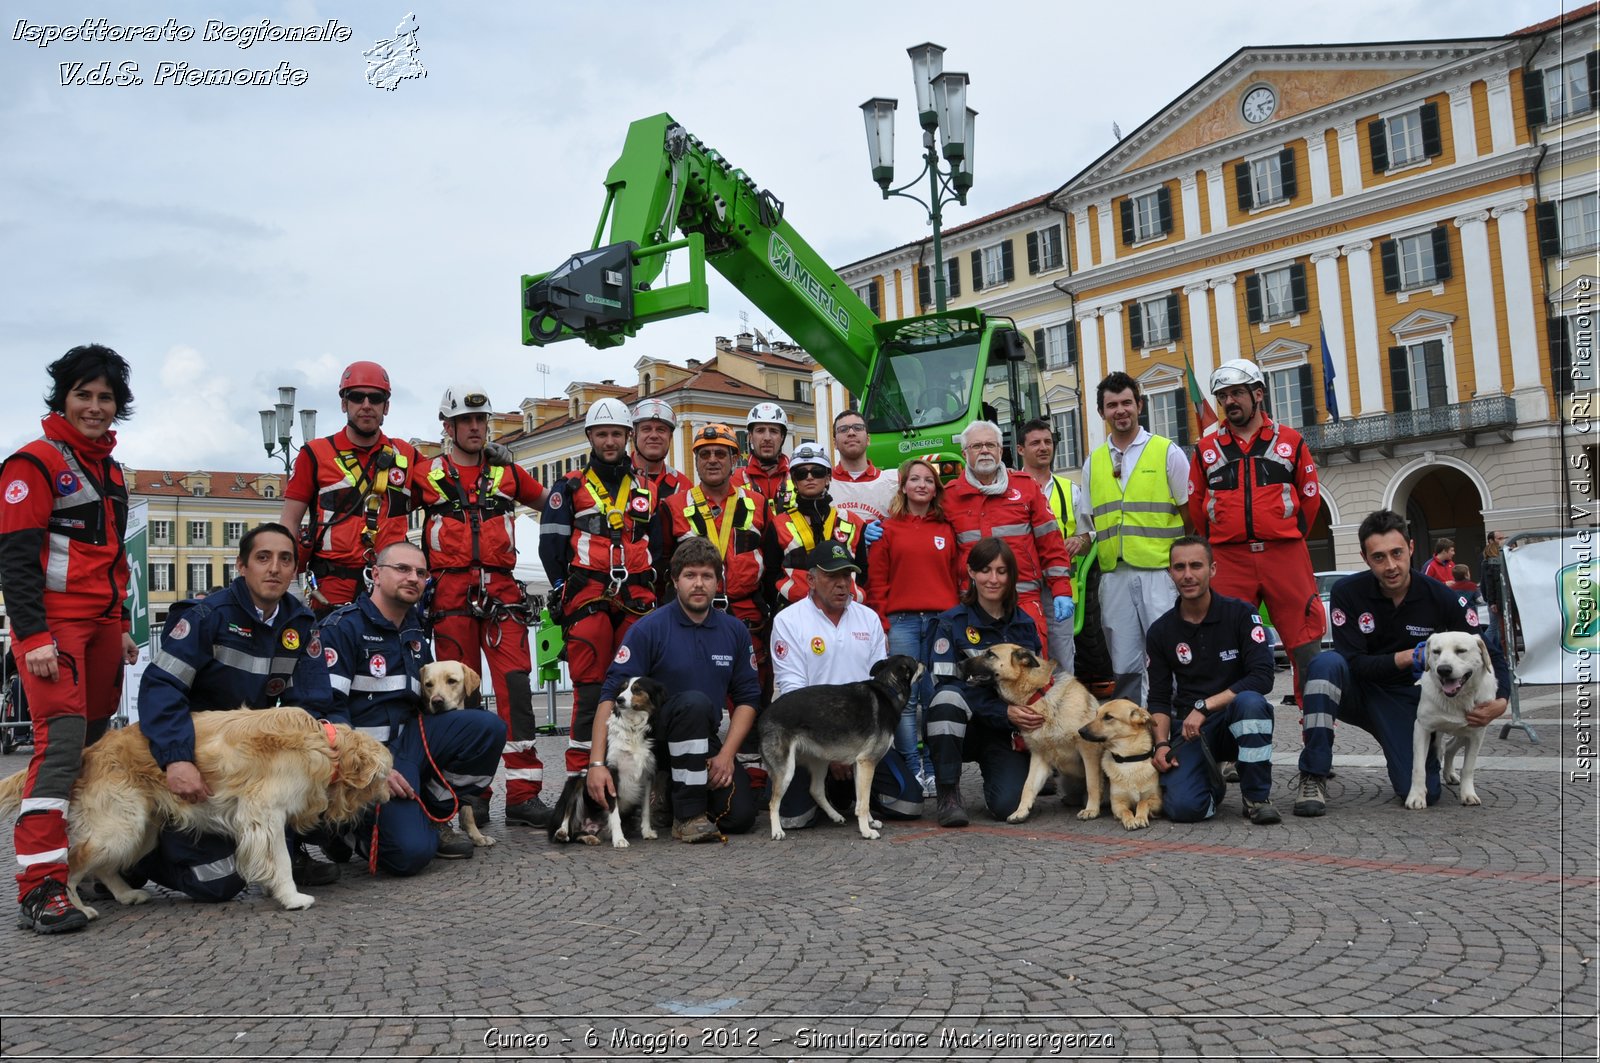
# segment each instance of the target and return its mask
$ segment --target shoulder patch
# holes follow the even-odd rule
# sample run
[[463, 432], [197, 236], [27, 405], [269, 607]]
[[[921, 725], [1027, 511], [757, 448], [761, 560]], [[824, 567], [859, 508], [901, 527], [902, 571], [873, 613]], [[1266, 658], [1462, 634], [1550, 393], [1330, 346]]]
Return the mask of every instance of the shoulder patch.
[[631, 649], [627, 646], [622, 644], [618, 649], [614, 659], [614, 663], [619, 664], [626, 664], [631, 658]]
[[6, 502], [12, 504], [17, 504], [23, 501], [28, 497], [29, 491], [28, 485], [20, 478], [11, 481], [6, 487], [4, 494]]
[[80, 486], [78, 478], [69, 470], [64, 470], [56, 476], [56, 485], [59, 495], [66, 496], [73, 494]]
[[950, 649], [950, 642], [947, 638], [941, 637], [935, 641], [933, 649], [935, 653], [941, 654], [948, 653]]
[[328, 645], [323, 652], [326, 666], [331, 668], [336, 665], [339, 659], [339, 655], [334, 647]]
[[173, 626], [169, 632], [168, 637], [175, 640], [181, 640], [189, 635], [191, 628], [187, 618], [180, 618]]
[[281, 642], [284, 649], [292, 651], [297, 650], [300, 645], [300, 636], [298, 631], [293, 628], [289, 628], [282, 633]]

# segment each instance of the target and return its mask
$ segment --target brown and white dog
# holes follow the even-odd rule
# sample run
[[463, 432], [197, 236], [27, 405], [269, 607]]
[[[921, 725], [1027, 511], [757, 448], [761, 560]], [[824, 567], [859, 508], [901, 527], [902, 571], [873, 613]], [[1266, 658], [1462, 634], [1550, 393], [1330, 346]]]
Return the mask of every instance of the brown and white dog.
[[[94, 875], [124, 906], [147, 902], [151, 894], [129, 886], [120, 874], [156, 847], [160, 832], [166, 827], [231, 837], [237, 841], [236, 866], [244, 880], [259, 885], [285, 909], [309, 908], [315, 899], [295, 889], [284, 824], [296, 832], [353, 823], [368, 806], [388, 800], [392, 756], [380, 742], [345, 725], [324, 724], [299, 707], [194, 712], [195, 762], [213, 795], [203, 802], [189, 803], [173, 795], [138, 725], [111, 731], [84, 750], [81, 770], [73, 788], [68, 809], [68, 893], [72, 903], [92, 919], [99, 914], [81, 900], [76, 887], [86, 875]], [[23, 770], [0, 782], [0, 816], [11, 816], [19, 808], [26, 774]]]
[[1160, 812], [1163, 803], [1158, 771], [1153, 762], [1154, 739], [1149, 712], [1131, 701], [1118, 698], [1101, 706], [1093, 719], [1079, 730], [1080, 736], [1090, 742], [1103, 744], [1099, 767], [1109, 780], [1112, 811], [1128, 831], [1149, 827], [1150, 816]]
[[[423, 698], [423, 712], [433, 714], [466, 709], [466, 702], [480, 687], [480, 676], [474, 669], [460, 662], [450, 661], [435, 661], [423, 666], [420, 675]], [[466, 800], [459, 800], [458, 822], [462, 830], [477, 848], [495, 845], [495, 839], [482, 833], [476, 822], [476, 816], [472, 804]]]
[[610, 771], [617, 795], [602, 809], [587, 794], [585, 772], [568, 778], [548, 826], [548, 837], [551, 842], [599, 845], [605, 833], [614, 848], [628, 848], [621, 815], [640, 810], [642, 839], [654, 840], [657, 836], [649, 817], [650, 790], [656, 781], [656, 764], [650, 725], [668, 695], [662, 683], [643, 677], [629, 680], [617, 694], [607, 728], [605, 764]]

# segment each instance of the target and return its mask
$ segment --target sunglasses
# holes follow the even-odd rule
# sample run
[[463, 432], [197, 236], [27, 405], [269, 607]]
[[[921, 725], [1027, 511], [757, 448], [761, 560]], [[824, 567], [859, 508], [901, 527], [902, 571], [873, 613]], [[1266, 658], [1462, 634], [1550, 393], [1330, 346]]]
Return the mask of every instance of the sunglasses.
[[370, 404], [375, 406], [385, 404], [390, 396], [382, 392], [370, 392], [355, 390], [350, 390], [343, 393], [343, 398], [348, 402], [354, 405]]
[[812, 465], [804, 465], [796, 468], [792, 468], [790, 474], [792, 478], [798, 480], [812, 478], [826, 478], [831, 476], [831, 470], [822, 466]]

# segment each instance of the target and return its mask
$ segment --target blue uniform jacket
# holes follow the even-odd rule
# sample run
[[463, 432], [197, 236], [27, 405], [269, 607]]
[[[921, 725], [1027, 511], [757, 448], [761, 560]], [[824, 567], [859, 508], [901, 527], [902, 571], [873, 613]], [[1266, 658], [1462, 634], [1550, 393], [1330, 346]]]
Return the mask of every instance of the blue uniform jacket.
[[420, 609], [413, 608], [398, 627], [383, 615], [366, 593], [335, 610], [323, 621], [322, 638], [334, 704], [348, 715], [351, 725], [385, 742], [392, 741], [416, 714], [421, 704], [420, 670], [433, 659]]
[[1268, 636], [1259, 614], [1245, 601], [1214, 593], [1209, 609], [1200, 624], [1192, 624], [1182, 618], [1176, 606], [1153, 623], [1146, 635], [1149, 685], [1149, 712], [1184, 717], [1191, 711], [1195, 701], [1229, 688], [1236, 694], [1252, 691], [1267, 696], [1274, 683], [1274, 662]]
[[[1397, 609], [1385, 595], [1375, 574], [1368, 571], [1355, 573], [1336, 582], [1330, 594], [1330, 622], [1335, 650], [1347, 660], [1352, 674], [1365, 681], [1396, 688], [1414, 686], [1412, 672], [1395, 668], [1394, 654], [1403, 649], [1409, 650], [1435, 632], [1455, 631], [1481, 635], [1488, 622], [1469, 598], [1414, 570], [1407, 593]], [[1511, 676], [1501, 651], [1491, 645], [1490, 652], [1497, 679], [1497, 698], [1509, 698]]]
[[938, 615], [931, 637], [930, 660], [936, 689], [954, 683], [975, 719], [991, 727], [1008, 730], [1014, 729], [1007, 715], [1007, 704], [991, 684], [970, 684], [960, 677], [957, 665], [962, 660], [995, 644], [1010, 643], [1021, 645], [1037, 653], [1042, 653], [1037, 628], [1032, 618], [1019, 608], [1013, 610], [1009, 617], [997, 621], [979, 608], [960, 604]]
[[664, 684], [670, 695], [687, 690], [700, 691], [719, 707], [731, 696], [735, 706], [746, 705], [761, 710], [760, 685], [755, 667], [751, 638], [747, 625], [719, 609], [711, 609], [704, 624], [696, 624], [674, 599], [642, 617], [630, 627], [606, 674], [600, 700], [613, 700], [627, 680], [646, 676]]
[[294, 595], [284, 595], [270, 624], [261, 620], [241, 576], [231, 585], [204, 598], [181, 601], [167, 614], [160, 649], [143, 674], [139, 692], [139, 724], [158, 766], [194, 759], [193, 711], [297, 705], [323, 719], [346, 723], [348, 717], [334, 704], [315, 617]]

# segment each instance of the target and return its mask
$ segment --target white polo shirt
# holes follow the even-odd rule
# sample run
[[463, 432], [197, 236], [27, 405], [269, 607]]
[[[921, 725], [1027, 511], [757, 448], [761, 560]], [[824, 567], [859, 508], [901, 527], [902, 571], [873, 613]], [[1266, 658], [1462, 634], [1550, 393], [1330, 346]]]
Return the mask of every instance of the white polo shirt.
[[874, 611], [859, 603], [850, 601], [838, 625], [819, 609], [809, 595], [804, 599], [784, 608], [773, 622], [771, 645], [775, 697], [806, 686], [846, 684], [868, 680], [872, 666], [886, 657], [886, 643], [882, 620]]

